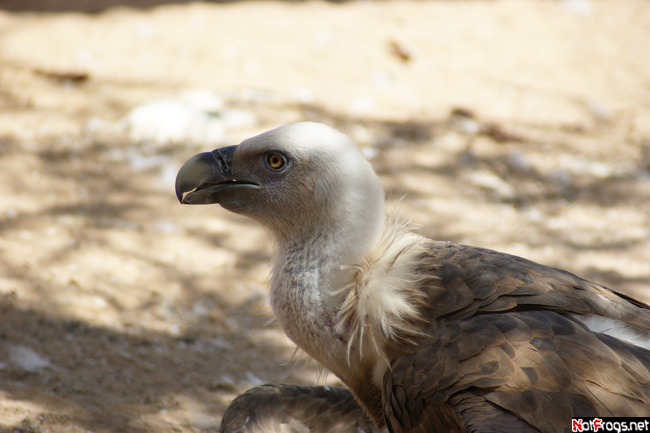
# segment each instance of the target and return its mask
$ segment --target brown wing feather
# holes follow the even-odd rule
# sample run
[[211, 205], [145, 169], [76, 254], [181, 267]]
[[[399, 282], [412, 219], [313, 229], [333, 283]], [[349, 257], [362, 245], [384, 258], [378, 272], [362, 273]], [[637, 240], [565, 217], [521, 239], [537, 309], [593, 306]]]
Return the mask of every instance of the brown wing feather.
[[295, 427], [291, 422], [296, 422], [313, 433], [377, 433], [371, 422], [357, 403], [349, 390], [344, 388], [323, 386], [313, 387], [286, 385], [264, 385], [250, 389], [232, 401], [223, 417], [220, 429], [220, 433], [245, 433], [295, 430], [281, 430], [281, 425]]
[[433, 320], [438, 318], [461, 319], [479, 313], [531, 309], [553, 310], [564, 313], [591, 314], [619, 320], [650, 333], [650, 306], [597, 284], [585, 280], [565, 271], [536, 263], [519, 257], [481, 248], [431, 241], [422, 261], [420, 272], [436, 275], [440, 279], [431, 279], [422, 288], [429, 296], [432, 302], [431, 310], [427, 312], [428, 319]]

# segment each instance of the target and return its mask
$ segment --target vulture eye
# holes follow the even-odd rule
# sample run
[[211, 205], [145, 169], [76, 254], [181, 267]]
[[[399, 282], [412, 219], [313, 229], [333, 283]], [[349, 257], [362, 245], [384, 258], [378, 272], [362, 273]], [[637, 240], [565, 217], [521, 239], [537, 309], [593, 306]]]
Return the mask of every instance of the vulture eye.
[[267, 166], [274, 171], [280, 171], [286, 167], [287, 161], [286, 157], [282, 154], [277, 152], [271, 152], [266, 154], [265, 159]]

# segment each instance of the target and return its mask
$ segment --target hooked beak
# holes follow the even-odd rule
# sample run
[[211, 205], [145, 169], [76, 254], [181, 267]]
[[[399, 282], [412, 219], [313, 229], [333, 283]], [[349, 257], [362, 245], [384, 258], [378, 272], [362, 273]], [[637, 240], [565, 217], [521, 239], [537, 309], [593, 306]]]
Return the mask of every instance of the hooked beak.
[[220, 203], [226, 197], [232, 196], [232, 193], [244, 189], [258, 188], [259, 184], [255, 181], [233, 177], [232, 166], [234, 153], [237, 146], [230, 146], [199, 154], [192, 157], [182, 166], [177, 175], [175, 187], [178, 200], [183, 204], [207, 204]]

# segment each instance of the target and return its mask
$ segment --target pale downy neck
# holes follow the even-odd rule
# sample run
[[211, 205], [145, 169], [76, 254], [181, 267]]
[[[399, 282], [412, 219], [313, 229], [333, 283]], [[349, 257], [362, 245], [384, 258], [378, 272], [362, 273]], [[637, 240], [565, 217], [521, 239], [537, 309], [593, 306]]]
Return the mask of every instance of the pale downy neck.
[[345, 340], [334, 330], [342, 298], [334, 294], [354, 279], [354, 273], [348, 266], [359, 264], [372, 252], [384, 231], [385, 209], [382, 187], [373, 171], [372, 176], [358, 176], [357, 182], [346, 188], [339, 190], [318, 217], [305, 222], [297, 221], [295, 232], [288, 235], [274, 236], [275, 246], [270, 294], [271, 305], [280, 324], [289, 337], [300, 347], [331, 370], [334, 364], [340, 365], [345, 352]]

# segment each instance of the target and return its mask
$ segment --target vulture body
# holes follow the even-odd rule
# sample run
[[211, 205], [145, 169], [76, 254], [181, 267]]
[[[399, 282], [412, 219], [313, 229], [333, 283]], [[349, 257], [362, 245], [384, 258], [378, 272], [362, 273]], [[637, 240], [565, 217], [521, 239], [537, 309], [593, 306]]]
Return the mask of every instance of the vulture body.
[[224, 415], [221, 432], [287, 431], [338, 432], [563, 432], [571, 429], [571, 417], [606, 416], [650, 416], [650, 306], [561, 270], [491, 250], [431, 240], [416, 234], [397, 217], [385, 215], [384, 196], [379, 180], [352, 140], [338, 131], [321, 124], [303, 122], [278, 128], [232, 146], [194, 156], [179, 170], [175, 193], [183, 204], [220, 204], [226, 209], [247, 216], [264, 225], [275, 243], [269, 299], [278, 322], [289, 337], [303, 350], [340, 378], [347, 388], [270, 385], [254, 388], [236, 398]]

